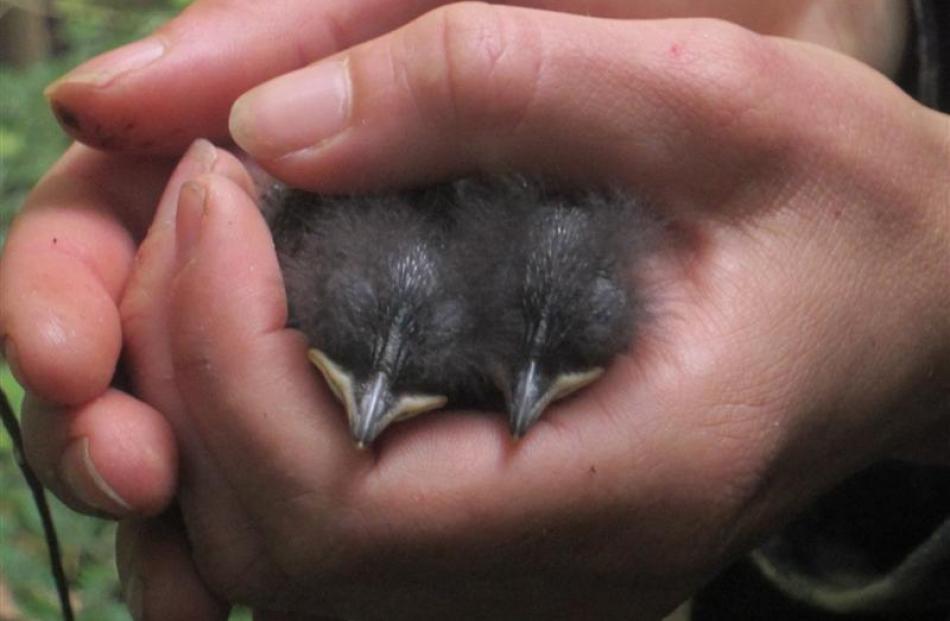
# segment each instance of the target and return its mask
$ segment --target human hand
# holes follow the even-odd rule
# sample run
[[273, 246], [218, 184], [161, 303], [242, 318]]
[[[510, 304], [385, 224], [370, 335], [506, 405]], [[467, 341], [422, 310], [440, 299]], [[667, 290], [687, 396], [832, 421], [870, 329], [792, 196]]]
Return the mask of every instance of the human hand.
[[[154, 463], [170, 461], [173, 450], [161, 417], [119, 390], [106, 391], [117, 365], [122, 336], [115, 304], [133, 264], [134, 252], [151, 219], [172, 163], [162, 158], [112, 156], [74, 146], [34, 190], [7, 241], [0, 270], [0, 326], [5, 355], [33, 399], [25, 417], [33, 461], [46, 483], [75, 508], [118, 515], [156, 512], [166, 505], [175, 482], [171, 472], [159, 473], [143, 462], [145, 453], [131, 449], [141, 442], [166, 456]], [[197, 135], [225, 138], [231, 101], [250, 86], [398, 26], [440, 2], [344, 1], [314, 4], [306, 2], [268, 3], [258, 6], [220, 1], [199, 2], [156, 34], [165, 53], [159, 63], [147, 43], [91, 61], [51, 87], [48, 93], [66, 128], [90, 144], [178, 154]], [[803, 0], [763, 9], [761, 3], [697, 0], [685, 3], [604, 1], [583, 8], [588, 14], [624, 18], [706, 15], [729, 19], [761, 31], [817, 41], [848, 52], [885, 71], [892, 70], [901, 54], [903, 29], [886, 26], [903, 23], [903, 3], [824, 3]], [[356, 168], [347, 158], [317, 159], [314, 163], [326, 176], [305, 182], [345, 187]], [[534, 0], [534, 5], [555, 10], [577, 10], [575, 5], [557, 0]], [[392, 173], [369, 178], [378, 184], [395, 180], [405, 184], [417, 180]], [[86, 438], [67, 460], [62, 454], [70, 439]], [[139, 423], [113, 424], [127, 407]], [[32, 411], [59, 412], [35, 424]], [[151, 472], [147, 477], [123, 476], [119, 472]], [[124, 441], [126, 431], [138, 441]], [[271, 163], [281, 173], [282, 163]]]
[[[174, 443], [164, 418], [123, 391], [109, 388], [117, 366], [123, 338], [117, 305], [133, 266], [136, 247], [145, 235], [173, 166], [172, 158], [106, 154], [74, 145], [37, 185], [9, 233], [0, 265], [0, 341], [4, 356], [30, 397], [24, 420], [31, 461], [46, 484], [74, 509], [114, 515], [154, 514], [166, 506], [174, 489]], [[247, 87], [303, 63], [298, 45], [308, 44], [313, 59], [336, 48], [335, 36], [354, 43], [392, 27], [425, 10], [418, 2], [344, 1], [313, 7], [312, 3], [295, 3], [291, 12], [273, 2], [263, 11], [270, 19], [258, 19], [260, 8], [232, 2], [200, 2], [159, 32], [159, 38], [175, 45], [167, 63], [132, 72], [128, 62], [143, 60], [141, 44], [134, 59], [126, 52], [91, 61], [51, 88], [48, 95], [68, 129], [73, 115], [61, 116], [65, 108], [84, 116], [80, 137], [97, 146], [133, 146], [147, 152], [179, 153], [197, 136], [225, 137], [230, 102]], [[291, 22], [302, 39], [274, 44], [273, 31], [282, 29]], [[177, 186], [203, 166], [194, 162], [168, 188], [169, 201], [177, 198]], [[219, 54], [230, 42], [240, 49], [241, 56]], [[155, 97], [154, 93], [189, 93], [188, 97]], [[325, 27], [341, 19], [337, 31]]]
[[[180, 446], [191, 467], [179, 500], [192, 551], [170, 531], [174, 559], [193, 557], [212, 593], [268, 611], [361, 618], [596, 617], [658, 616], [821, 490], [914, 438], [948, 429], [948, 409], [928, 408], [946, 389], [950, 356], [950, 272], [946, 117], [920, 107], [880, 76], [853, 61], [811, 46], [758, 36], [721, 23], [698, 20], [626, 23], [515, 9], [463, 6], [444, 10], [292, 77], [315, 80], [327, 66], [349, 67], [350, 128], [300, 159], [280, 159], [295, 175], [387, 154], [361, 170], [368, 183], [434, 167], [433, 175], [501, 168], [557, 173], [579, 183], [621, 182], [654, 197], [673, 221], [671, 237], [646, 270], [658, 308], [649, 336], [592, 388], [550, 411], [519, 446], [511, 446], [502, 417], [441, 413], [394, 427], [371, 454], [352, 451], [344, 419], [310, 368], [300, 336], [284, 328], [285, 302], [269, 236], [239, 173], [202, 177], [181, 194], [172, 268], [151, 285], [169, 293], [163, 334], [129, 342], [134, 370], [150, 358], [174, 376], [137, 374], [141, 395], [174, 391], [179, 406], [164, 408], [176, 427], [188, 431]], [[178, 578], [154, 564], [154, 540], [127, 523], [120, 540], [123, 580], [140, 583], [144, 609], [162, 605], [154, 593]], [[432, 42], [451, 41], [452, 54], [413, 54]], [[123, 308], [145, 326], [152, 306], [131, 304]], [[421, 110], [402, 119], [402, 133], [388, 122], [394, 111]], [[483, 55], [498, 41], [509, 41], [506, 54]]]
[[[173, 449], [167, 427], [156, 412], [118, 391], [102, 392], [114, 370], [119, 340], [114, 311], [114, 293], [131, 266], [131, 248], [141, 238], [169, 165], [157, 160], [113, 158], [76, 148], [35, 192], [28, 209], [7, 245], [0, 310], [7, 342], [25, 345], [16, 365], [20, 377], [45, 404], [35, 400], [27, 412], [28, 440], [33, 439], [32, 458], [49, 484], [74, 506], [117, 514], [136, 512], [152, 513], [164, 506], [174, 485]], [[190, 71], [153, 74], [132, 85], [126, 82], [127, 74], [104, 86], [72, 85], [60, 94], [97, 111], [101, 132], [131, 117], [161, 134], [172, 126], [178, 144], [183, 144], [189, 134], [211, 134], [210, 128], [224, 126], [228, 98], [215, 96], [241, 90], [240, 81], [249, 77], [207, 62], [208, 73]], [[357, 9], [344, 20], [343, 34], [358, 40], [359, 26], [375, 23], [361, 10], [403, 10], [394, 2], [382, 6], [344, 4]], [[237, 19], [217, 31], [225, 41], [239, 30], [271, 44], [273, 21], [255, 21], [262, 29], [248, 29], [246, 23]], [[220, 40], [192, 38], [175, 49], [186, 53], [182, 58], [201, 59], [213, 54]], [[235, 62], [255, 80], [281, 68], [264, 57], [262, 64]], [[648, 2], [622, 9], [644, 13], [619, 14], [606, 2], [596, 8], [612, 15], [649, 17], [657, 7]], [[765, 30], [777, 31], [754, 14], [713, 13]], [[199, 22], [189, 19], [226, 8], [220, 3], [203, 13], [196, 7], [179, 25], [182, 37]], [[151, 88], [163, 92], [189, 92], [189, 98], [136, 98], [138, 93]], [[42, 245], [56, 236], [76, 251], [65, 256]], [[59, 461], [93, 467], [62, 467], [71, 474], [68, 486], [56, 476]], [[36, 282], [49, 282], [45, 296], [21, 296], [19, 292], [32, 290]], [[84, 437], [88, 442], [64, 457], [65, 440]], [[777, 20], [773, 24], [792, 26], [807, 23], [805, 10], [789, 21]], [[216, 117], [195, 102], [223, 102]], [[277, 53], [293, 68], [299, 60], [282, 48]], [[169, 143], [156, 142], [149, 148], [173, 150]], [[81, 202], [92, 208], [81, 210], [77, 218], [73, 208]], [[327, 41], [319, 36], [307, 40], [318, 47]], [[82, 201], [75, 199], [76, 186], [81, 187]], [[808, 28], [796, 34], [811, 37]], [[89, 263], [96, 267], [95, 274], [88, 273]], [[136, 144], [144, 149], [147, 137]], [[701, 10], [717, 8], [710, 2]], [[175, 122], [186, 116], [185, 126]], [[56, 265], [53, 276], [46, 267]], [[260, 46], [245, 47], [256, 53]], [[107, 494], [98, 486], [105, 481]], [[115, 503], [114, 492], [123, 503]]]

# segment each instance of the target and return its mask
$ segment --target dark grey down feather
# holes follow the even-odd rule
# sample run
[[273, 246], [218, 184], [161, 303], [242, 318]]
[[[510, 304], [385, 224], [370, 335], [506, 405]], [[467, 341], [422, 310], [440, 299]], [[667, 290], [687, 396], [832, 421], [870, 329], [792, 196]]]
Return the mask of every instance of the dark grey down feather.
[[629, 347], [644, 314], [645, 302], [635, 279], [635, 262], [651, 244], [659, 227], [639, 202], [620, 192], [558, 192], [519, 177], [466, 179], [419, 190], [383, 195], [327, 197], [285, 188], [271, 193], [265, 204], [287, 290], [291, 325], [305, 332], [312, 346], [329, 358], [331, 386], [341, 374], [352, 396], [337, 394], [347, 407], [353, 434], [359, 444], [368, 444], [393, 420], [443, 404], [427, 397], [437, 395], [457, 406], [497, 409], [507, 404], [514, 435], [522, 436], [550, 402], [591, 381], [613, 356]]

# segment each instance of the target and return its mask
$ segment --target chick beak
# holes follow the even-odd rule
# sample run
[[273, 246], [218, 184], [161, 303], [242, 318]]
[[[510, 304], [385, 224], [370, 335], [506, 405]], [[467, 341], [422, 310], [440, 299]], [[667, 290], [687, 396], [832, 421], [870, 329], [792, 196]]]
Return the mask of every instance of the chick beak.
[[357, 388], [355, 396], [356, 407], [354, 412], [348, 412], [351, 432], [359, 448], [364, 448], [369, 445], [393, 418], [390, 414], [394, 398], [387, 375], [379, 371], [363, 385]]
[[510, 429], [514, 438], [520, 439], [540, 416], [550, 401], [544, 398], [549, 391], [550, 380], [541, 371], [536, 361], [531, 361], [517, 373], [514, 389], [511, 393], [509, 403]]
[[536, 422], [551, 403], [565, 397], [596, 380], [604, 370], [598, 367], [578, 372], [564, 373], [552, 376], [544, 371], [536, 360], [530, 360], [527, 365], [518, 371], [513, 391], [511, 391], [509, 401], [509, 419], [511, 433], [515, 439], [519, 439], [525, 435], [530, 427]]
[[414, 394], [395, 394], [392, 390], [389, 378], [385, 373], [379, 372], [363, 385], [364, 391], [357, 390], [356, 398], [359, 407], [349, 416], [351, 432], [359, 448], [364, 448], [373, 442], [378, 435], [392, 423], [404, 420], [425, 412], [443, 407], [447, 402], [447, 397], [440, 395]]
[[318, 349], [311, 349], [308, 353], [309, 360], [320, 370], [335, 396], [343, 405], [347, 414], [351, 433], [358, 447], [362, 449], [371, 444], [380, 433], [393, 422], [404, 420], [425, 412], [443, 407], [447, 402], [447, 397], [440, 395], [418, 394], [395, 394], [392, 390], [390, 379], [385, 372], [377, 372], [364, 382], [355, 382], [352, 375]]
[[357, 382], [351, 373], [318, 349], [313, 348], [308, 351], [309, 360], [319, 369], [331, 390], [344, 407], [347, 414], [351, 434], [358, 448], [364, 448], [372, 442], [388, 423], [386, 415], [394, 400], [387, 375], [380, 372], [375, 374], [366, 382]]

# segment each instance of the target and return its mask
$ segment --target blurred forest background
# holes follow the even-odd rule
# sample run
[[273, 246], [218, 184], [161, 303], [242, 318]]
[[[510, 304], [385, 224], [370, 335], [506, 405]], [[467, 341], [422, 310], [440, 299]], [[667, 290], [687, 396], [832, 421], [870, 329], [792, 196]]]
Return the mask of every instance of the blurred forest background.
[[[65, 149], [69, 142], [50, 113], [42, 93], [47, 84], [91, 56], [145, 35], [186, 6], [191, 0], [0, 0], [0, 247], [5, 239], [8, 226], [32, 186]], [[0, 432], [0, 621], [51, 621], [60, 618], [39, 518], [26, 485], [14, 461], [11, 442], [5, 433]], [[114, 563], [113, 542], [114, 524], [74, 514], [50, 496], [78, 619], [85, 621], [125, 621], [130, 618], [122, 603]], [[18, 411], [22, 394], [5, 365], [0, 361], [0, 386]], [[231, 619], [250, 619], [246, 611], [237, 611]]]

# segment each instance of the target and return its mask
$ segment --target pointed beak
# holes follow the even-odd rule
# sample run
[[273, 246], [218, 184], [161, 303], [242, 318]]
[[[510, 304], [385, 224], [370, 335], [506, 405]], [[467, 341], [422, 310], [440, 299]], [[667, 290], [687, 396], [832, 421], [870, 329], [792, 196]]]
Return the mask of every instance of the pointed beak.
[[346, 411], [351, 433], [359, 448], [364, 448], [370, 444], [389, 423], [393, 417], [388, 415], [395, 400], [386, 374], [379, 372], [370, 377], [368, 381], [362, 382], [355, 380], [351, 373], [318, 349], [309, 349], [308, 356], [311, 361], [320, 371], [333, 393], [341, 403]]
[[373, 442], [394, 417], [389, 415], [395, 399], [390, 386], [389, 378], [383, 373], [376, 373], [370, 380], [361, 386], [357, 387], [354, 395], [355, 409], [348, 413], [351, 433], [359, 448], [364, 448]]
[[565, 397], [596, 380], [604, 371], [599, 367], [579, 372], [559, 374], [553, 377], [541, 369], [537, 361], [531, 360], [517, 373], [513, 389], [510, 394], [509, 405], [509, 419], [511, 433], [515, 439], [519, 439], [525, 435], [530, 427], [537, 421], [552, 402]]
[[520, 439], [541, 415], [552, 399], [544, 397], [549, 393], [550, 381], [535, 361], [531, 361], [518, 372], [513, 390], [512, 390], [509, 404], [510, 430], [515, 439]]
[[358, 404], [354, 412], [349, 415], [351, 432], [359, 448], [364, 448], [374, 441], [377, 436], [392, 423], [405, 420], [419, 414], [445, 406], [447, 402], [446, 396], [422, 394], [394, 394], [388, 376], [380, 371], [371, 380], [363, 385], [364, 391], [357, 390], [354, 401]]
[[355, 381], [351, 374], [318, 349], [311, 349], [308, 353], [309, 359], [320, 371], [334, 394], [344, 407], [348, 417], [351, 433], [358, 447], [362, 449], [371, 444], [380, 433], [393, 422], [404, 420], [419, 414], [446, 406], [447, 400], [446, 396], [417, 393], [394, 394], [388, 374], [377, 372], [364, 382]]

